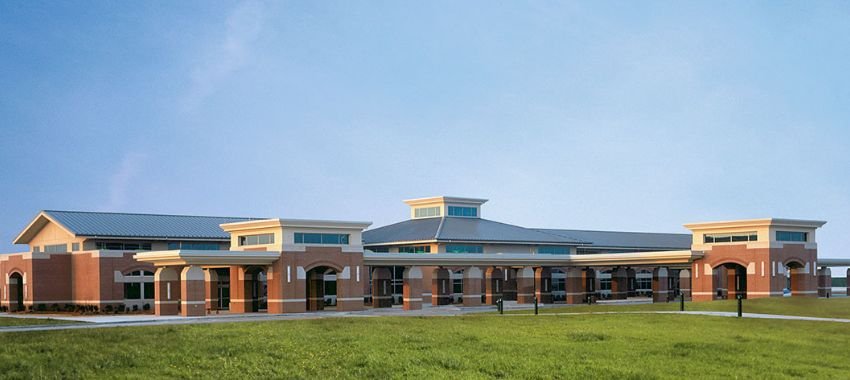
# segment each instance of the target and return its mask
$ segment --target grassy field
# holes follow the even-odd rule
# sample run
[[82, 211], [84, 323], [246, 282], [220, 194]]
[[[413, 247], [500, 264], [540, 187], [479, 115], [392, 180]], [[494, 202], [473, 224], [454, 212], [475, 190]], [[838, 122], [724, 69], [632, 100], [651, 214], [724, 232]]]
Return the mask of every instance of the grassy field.
[[[823, 299], [803, 297], [773, 297], [744, 300], [743, 309], [745, 313], [773, 314], [830, 318], [841, 318], [850, 319], [850, 297]], [[567, 313], [590, 312], [631, 311], [679, 311], [679, 302], [671, 302], [669, 303], [654, 303], [626, 305], [597, 304], [593, 305], [574, 305], [539, 309], [541, 313]], [[735, 312], [737, 308], [737, 300], [723, 300], [707, 302], [686, 302], [685, 311], [722, 311]], [[522, 311], [511, 311], [508, 313], [528, 314], [533, 312], [524, 310]]]
[[783, 378], [790, 377], [845, 378], [850, 371], [850, 352], [846, 348], [846, 337], [850, 335], [850, 324], [818, 322], [741, 319], [685, 315], [605, 314], [569, 316], [506, 316], [342, 318], [338, 319], [94, 329], [0, 334], [0, 371], [4, 378], [148, 378], [181, 377], [254, 378], [258, 377], [313, 378], [635, 378]]
[[80, 322], [62, 320], [52, 319], [21, 318], [5, 317], [0, 317], [0, 327], [13, 326], [37, 325], [54, 324], [67, 324], [78, 323]]

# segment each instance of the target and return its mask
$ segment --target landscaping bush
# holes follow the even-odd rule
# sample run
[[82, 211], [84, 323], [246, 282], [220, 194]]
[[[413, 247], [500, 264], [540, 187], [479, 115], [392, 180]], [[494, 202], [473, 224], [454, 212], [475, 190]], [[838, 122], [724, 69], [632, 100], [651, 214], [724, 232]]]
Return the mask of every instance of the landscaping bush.
[[132, 308], [133, 311], [136, 312], [139, 310], [138, 305], [133, 305]]
[[145, 311], [149, 311], [151, 308], [150, 304], [149, 303], [145, 303], [143, 306], [143, 310]]
[[60, 310], [60, 308], [59, 304], [55, 303], [51, 305], [51, 311], [55, 312], [59, 312]]
[[108, 305], [105, 306], [105, 312], [108, 313], [112, 313], [113, 311], [113, 306], [108, 304]]

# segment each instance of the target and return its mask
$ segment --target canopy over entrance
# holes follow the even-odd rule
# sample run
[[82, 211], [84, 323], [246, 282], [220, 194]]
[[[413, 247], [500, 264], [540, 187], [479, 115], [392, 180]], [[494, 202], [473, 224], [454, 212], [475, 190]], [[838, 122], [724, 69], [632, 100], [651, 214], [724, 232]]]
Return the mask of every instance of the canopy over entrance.
[[280, 252], [254, 251], [222, 251], [200, 250], [172, 250], [170, 251], [159, 251], [138, 253], [133, 256], [138, 261], [151, 263], [156, 266], [183, 266], [187, 265], [204, 266], [254, 265], [269, 265], [281, 258]]

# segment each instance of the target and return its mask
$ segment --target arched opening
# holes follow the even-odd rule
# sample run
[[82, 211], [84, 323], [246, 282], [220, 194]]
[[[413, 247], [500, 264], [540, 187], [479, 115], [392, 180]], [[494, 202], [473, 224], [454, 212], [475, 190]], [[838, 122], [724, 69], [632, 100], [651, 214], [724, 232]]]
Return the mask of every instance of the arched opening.
[[597, 276], [598, 286], [597, 295], [599, 299], [612, 299], [612, 284], [613, 270], [609, 269], [605, 270], [597, 271]]
[[263, 312], [267, 311], [267, 277], [263, 268], [259, 267], [251, 267], [246, 270], [245, 290], [245, 294], [250, 297], [250, 302], [247, 306], [247, 312]]
[[16, 272], [11, 274], [9, 278], [9, 297], [10, 311], [24, 311], [24, 292], [23, 277], [20, 273]]
[[743, 298], [747, 298], [747, 269], [742, 265], [735, 263], [724, 263], [713, 267], [713, 286], [715, 299], [736, 299], [739, 295]]
[[634, 272], [634, 292], [635, 296], [642, 297], [650, 297], [652, 293], [652, 278], [653, 276], [652, 271], [644, 269], [639, 269]]
[[306, 293], [307, 311], [321, 311], [326, 310], [336, 305], [337, 286], [336, 279], [336, 270], [326, 266], [319, 266], [311, 269], [307, 272]]
[[464, 269], [460, 268], [461, 269], [450, 270], [450, 277], [452, 281], [452, 288], [451, 303], [456, 304], [462, 304], [463, 296], [463, 285]]
[[792, 260], [785, 263], [786, 281], [786, 287], [789, 291], [787, 294], [791, 296], [802, 296], [807, 295], [808, 290], [806, 285], [807, 277], [810, 276], [808, 267], [800, 261]]
[[564, 270], [560, 268], [551, 268], [551, 282], [553, 302], [566, 302], [566, 274]]

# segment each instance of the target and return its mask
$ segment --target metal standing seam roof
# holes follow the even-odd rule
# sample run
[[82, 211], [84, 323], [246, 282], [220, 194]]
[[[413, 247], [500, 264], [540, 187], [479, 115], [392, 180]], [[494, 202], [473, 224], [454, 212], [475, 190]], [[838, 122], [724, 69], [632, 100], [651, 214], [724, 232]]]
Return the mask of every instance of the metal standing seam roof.
[[606, 231], [577, 230], [557, 229], [536, 229], [536, 230], [548, 233], [571, 237], [591, 242], [590, 247], [639, 248], [648, 248], [653, 249], [657, 248], [672, 249], [690, 249], [692, 242], [692, 234], [662, 233], [630, 232]]
[[479, 218], [439, 217], [408, 220], [363, 232], [364, 245], [381, 244], [398, 242], [421, 241], [469, 241], [492, 242], [511, 242], [557, 244], [570, 244], [577, 245], [587, 243], [573, 238]]
[[118, 237], [137, 238], [153, 238], [170, 239], [174, 238], [195, 239], [229, 239], [230, 235], [220, 228], [219, 224], [262, 219], [262, 218], [226, 217], [171, 215], [124, 213], [93, 212], [44, 210], [45, 214], [78, 236]]

